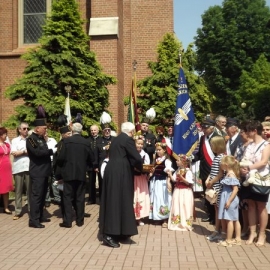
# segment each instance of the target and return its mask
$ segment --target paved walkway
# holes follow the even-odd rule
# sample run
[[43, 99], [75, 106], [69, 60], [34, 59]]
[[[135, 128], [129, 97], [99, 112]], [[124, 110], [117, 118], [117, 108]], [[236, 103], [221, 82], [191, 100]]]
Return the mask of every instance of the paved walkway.
[[254, 245], [244, 245], [230, 248], [220, 247], [215, 243], [209, 243], [205, 237], [213, 230], [213, 226], [199, 221], [203, 215], [201, 201], [196, 198], [197, 221], [194, 225], [194, 232], [175, 232], [156, 226], [147, 224], [138, 228], [139, 235], [132, 237], [132, 242], [123, 244], [116, 250], [103, 245], [97, 240], [98, 228], [97, 218], [98, 218], [99, 205], [86, 205], [86, 212], [90, 213], [91, 217], [86, 219], [83, 227], [61, 228], [57, 225], [61, 222], [59, 206], [53, 205], [49, 206], [46, 216], [51, 218], [51, 222], [46, 224], [46, 229], [39, 229], [29, 228], [27, 214], [17, 221], [13, 221], [11, 216], [1, 213], [0, 218], [0, 269], [29, 269], [33, 270], [52, 269], [121, 269], [125, 270], [134, 269], [165, 269], [190, 269], [194, 270], [199, 269], [270, 269], [270, 234], [267, 230], [267, 243], [265, 247], [258, 248]]

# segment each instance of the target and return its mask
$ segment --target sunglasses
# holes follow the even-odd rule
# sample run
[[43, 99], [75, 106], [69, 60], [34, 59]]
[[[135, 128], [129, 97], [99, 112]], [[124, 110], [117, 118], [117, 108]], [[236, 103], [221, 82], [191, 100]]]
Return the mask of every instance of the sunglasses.
[[21, 129], [24, 130], [28, 130], [29, 132], [30, 128], [28, 128], [24, 127], [24, 128]]
[[211, 126], [209, 125], [203, 125], [200, 127], [205, 128], [209, 128]]

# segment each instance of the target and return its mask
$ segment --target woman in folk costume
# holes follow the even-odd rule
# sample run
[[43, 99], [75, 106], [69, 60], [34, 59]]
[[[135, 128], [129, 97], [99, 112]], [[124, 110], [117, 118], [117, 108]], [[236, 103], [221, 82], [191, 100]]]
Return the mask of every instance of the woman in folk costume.
[[193, 190], [193, 186], [194, 182], [193, 179], [193, 175], [190, 169], [190, 163], [191, 159], [185, 155], [181, 154], [176, 161], [177, 166], [178, 168], [174, 174], [169, 171], [169, 176], [172, 181], [175, 182], [175, 187], [173, 193], [169, 219], [168, 226], [168, 230], [190, 231], [193, 229], [192, 225], [193, 221], [194, 201]]
[[150, 208], [149, 219], [152, 219], [156, 221], [162, 221], [162, 227], [166, 229], [168, 225], [167, 223], [169, 216], [170, 209], [171, 203], [171, 186], [170, 179], [167, 173], [174, 171], [172, 167], [172, 163], [167, 156], [166, 148], [166, 144], [162, 143], [156, 143], [156, 158], [153, 171], [149, 174], [150, 178], [150, 185], [149, 189], [150, 195]]
[[[135, 168], [134, 175], [134, 208], [135, 216], [137, 221], [137, 225], [141, 225], [140, 226], [144, 225], [143, 221], [141, 219], [145, 217], [149, 216], [150, 206], [150, 201], [148, 185], [148, 177], [146, 173], [143, 173], [136, 169]], [[144, 141], [144, 137], [141, 135], [137, 136], [135, 136], [135, 140], [136, 148], [140, 154], [141, 158], [142, 158], [143, 164], [150, 164], [150, 160], [149, 156], [143, 149]]]

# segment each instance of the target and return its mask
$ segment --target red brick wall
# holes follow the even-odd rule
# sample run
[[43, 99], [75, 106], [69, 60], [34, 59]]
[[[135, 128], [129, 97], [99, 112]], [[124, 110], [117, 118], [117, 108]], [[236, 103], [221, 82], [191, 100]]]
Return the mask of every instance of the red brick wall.
[[[117, 79], [117, 84], [109, 87], [110, 96], [109, 100], [110, 104], [109, 109], [113, 115], [113, 120], [118, 126], [127, 119], [127, 107], [124, 107], [123, 102], [124, 97], [129, 95], [133, 70], [132, 65], [133, 60], [136, 59], [138, 63], [137, 70], [137, 78], [140, 79], [151, 74], [147, 67], [147, 60], [156, 61], [156, 50], [158, 43], [166, 32], [173, 32], [173, 0], [87, 0], [78, 0], [79, 5], [83, 19], [86, 20], [85, 27], [86, 34], [89, 30], [89, 21], [90, 17], [119, 17], [119, 37], [113, 36], [93, 37], [90, 42], [90, 49], [96, 53], [97, 59], [101, 65], [105, 73], [115, 76]], [[24, 48], [18, 48], [18, 0], [9, 0], [7, 1], [1, 1], [0, 10], [0, 91], [0, 123], [5, 121], [14, 112], [13, 108], [18, 105], [21, 101], [10, 101], [4, 98], [4, 92], [7, 86], [13, 83], [22, 73], [26, 63], [20, 59], [20, 55], [25, 51]]]

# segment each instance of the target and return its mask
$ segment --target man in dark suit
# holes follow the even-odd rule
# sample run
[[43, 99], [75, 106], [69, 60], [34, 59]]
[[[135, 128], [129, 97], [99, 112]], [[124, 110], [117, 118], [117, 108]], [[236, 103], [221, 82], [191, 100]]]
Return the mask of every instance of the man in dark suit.
[[60, 227], [64, 227], [69, 228], [72, 226], [72, 203], [74, 200], [74, 206], [76, 214], [76, 226], [83, 226], [84, 222], [85, 204], [84, 205], [85, 197], [85, 185], [86, 179], [87, 165], [92, 163], [94, 160], [94, 156], [93, 152], [90, 147], [90, 143], [86, 139], [81, 136], [82, 129], [82, 125], [79, 123], [74, 123], [71, 128], [72, 132], [72, 136], [64, 139], [58, 149], [59, 149], [58, 155], [57, 159], [60, 164], [62, 163], [62, 175], [64, 184], [63, 191], [64, 214], [63, 218], [63, 222], [59, 224]]
[[141, 132], [145, 139], [144, 142], [144, 148], [143, 148], [145, 152], [149, 155], [150, 160], [150, 164], [154, 163], [153, 162], [153, 161], [155, 150], [156, 136], [155, 138], [154, 134], [149, 131], [149, 126], [150, 120], [147, 118], [143, 118], [141, 124]]
[[30, 206], [29, 223], [29, 227], [38, 228], [44, 228], [43, 222], [48, 222], [51, 220], [43, 218], [43, 211], [45, 203], [45, 199], [48, 186], [48, 179], [51, 174], [52, 170], [51, 164], [51, 160], [50, 156], [53, 155], [53, 150], [48, 148], [47, 144], [44, 138], [47, 128], [46, 124], [45, 119], [36, 119], [34, 123], [35, 126], [34, 131], [26, 140], [26, 147], [27, 151], [30, 161], [29, 171], [30, 179]]
[[121, 124], [121, 133], [115, 138], [110, 147], [109, 159], [104, 176], [103, 190], [100, 208], [100, 225], [99, 223], [100, 232], [103, 236], [103, 242], [109, 246], [115, 248], [119, 247], [119, 237], [127, 237], [138, 234], [136, 221], [135, 218], [133, 206], [134, 186], [134, 168], [137, 168], [140, 172], [142, 169], [142, 160], [140, 155], [136, 148], [134, 140], [132, 138], [135, 132], [135, 125], [129, 122]]
[[242, 138], [240, 134], [240, 131], [238, 127], [239, 123], [237, 119], [233, 118], [227, 118], [226, 129], [227, 135], [229, 136], [229, 140], [227, 141], [226, 148], [227, 155], [231, 155], [234, 156], [235, 154], [235, 152], [239, 144], [242, 143]]
[[110, 147], [110, 145], [114, 139], [116, 137], [111, 136], [111, 127], [109, 123], [104, 123], [106, 124], [101, 124], [102, 132], [102, 136], [97, 138], [97, 148], [98, 162], [97, 160], [98, 166], [98, 171], [99, 191], [99, 198], [101, 198], [102, 192], [102, 178], [100, 173], [100, 169], [103, 161], [106, 157], [107, 153], [107, 151]]
[[[214, 158], [214, 154], [210, 146], [210, 142], [212, 138], [219, 135], [215, 130], [215, 121], [209, 118], [207, 118], [201, 123], [202, 130], [204, 134], [200, 139], [199, 148], [198, 152], [195, 155], [194, 161], [200, 161], [200, 177], [202, 181], [203, 189], [204, 193], [206, 189], [206, 185], [205, 182], [210, 173], [213, 159]], [[215, 220], [215, 211], [214, 206], [210, 204], [207, 200], [205, 200], [205, 204], [207, 208], [208, 212], [208, 217], [201, 220], [204, 222], [210, 222], [210, 224], [214, 224]]]
[[90, 146], [95, 156], [95, 160], [93, 164], [89, 164], [88, 174], [89, 180], [88, 188], [89, 192], [88, 204], [90, 205], [96, 203], [96, 178], [98, 170], [98, 151], [97, 146], [99, 135], [99, 129], [97, 125], [92, 125], [90, 128], [90, 132], [91, 134], [89, 138], [88, 139], [90, 143]]

